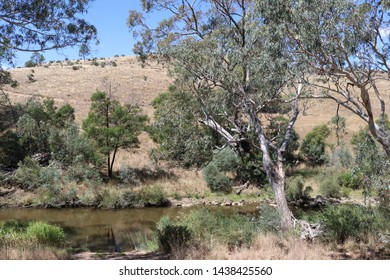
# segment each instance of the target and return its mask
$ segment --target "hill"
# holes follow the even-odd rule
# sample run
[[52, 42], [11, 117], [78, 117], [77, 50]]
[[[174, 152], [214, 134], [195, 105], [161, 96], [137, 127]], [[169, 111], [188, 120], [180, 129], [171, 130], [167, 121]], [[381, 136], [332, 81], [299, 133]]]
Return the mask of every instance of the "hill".
[[[58, 105], [68, 103], [76, 109], [76, 121], [80, 123], [86, 116], [89, 110], [91, 95], [97, 90], [107, 91], [107, 86], [111, 86], [114, 97], [121, 102], [129, 102], [139, 104], [146, 114], [151, 118], [153, 114], [153, 108], [150, 103], [157, 95], [165, 91], [173, 80], [167, 73], [167, 69], [162, 65], [152, 61], [147, 66], [142, 67], [135, 57], [115, 57], [98, 59], [94, 61], [61, 61], [47, 63], [39, 67], [11, 69], [12, 76], [20, 85], [15, 89], [7, 87], [6, 92], [14, 103], [26, 101], [30, 96], [48, 97], [53, 98]], [[337, 107], [333, 101], [327, 100], [311, 100], [305, 102], [295, 128], [302, 139], [312, 128], [320, 124], [328, 123], [335, 114]], [[130, 153], [126, 152], [121, 152], [115, 165], [116, 170], [125, 163], [134, 168], [142, 168], [150, 166], [149, 153], [154, 144], [144, 132], [140, 137], [141, 146], [135, 151]], [[347, 120], [345, 141], [349, 143], [350, 138], [366, 124], [355, 115], [341, 107], [340, 114]], [[203, 181], [196, 172], [179, 171], [185, 174], [182, 178], [184, 185], [188, 185], [190, 190], [194, 185], [193, 181], [197, 181], [196, 185], [204, 187]], [[385, 102], [390, 102], [389, 81], [380, 81], [379, 86], [384, 93]], [[336, 138], [333, 133], [327, 142], [336, 144]], [[374, 110], [378, 112], [379, 104], [374, 102]], [[178, 188], [182, 188], [183, 182], [180, 182]], [[389, 109], [386, 110], [390, 116]]]

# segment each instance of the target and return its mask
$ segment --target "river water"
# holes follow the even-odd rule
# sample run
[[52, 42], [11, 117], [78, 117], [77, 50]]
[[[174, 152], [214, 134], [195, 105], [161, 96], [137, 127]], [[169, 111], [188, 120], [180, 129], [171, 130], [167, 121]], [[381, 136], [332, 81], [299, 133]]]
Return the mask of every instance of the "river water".
[[[32, 208], [18, 209], [0, 209], [0, 221], [9, 220], [32, 221], [45, 221], [49, 223], [61, 226], [65, 231], [71, 247], [78, 248], [95, 252], [112, 251], [124, 251], [134, 249], [134, 238], [142, 236], [148, 237], [152, 236], [153, 232], [156, 228], [157, 223], [161, 217], [167, 215], [173, 220], [177, 219], [184, 214], [199, 206], [192, 207], [177, 207], [109, 210], [80, 208], [64, 209], [36, 209]], [[255, 213], [257, 204], [238, 207], [207, 207], [214, 211], [221, 211], [227, 214], [236, 212], [243, 213]]]

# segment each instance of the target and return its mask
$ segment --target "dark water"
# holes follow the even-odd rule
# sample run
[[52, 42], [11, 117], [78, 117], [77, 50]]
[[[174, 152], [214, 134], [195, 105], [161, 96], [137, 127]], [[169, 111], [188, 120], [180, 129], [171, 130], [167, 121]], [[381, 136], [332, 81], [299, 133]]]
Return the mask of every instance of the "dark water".
[[[107, 210], [76, 208], [72, 209], [0, 209], [0, 221], [9, 220], [34, 221], [44, 221], [61, 226], [66, 232], [71, 247], [87, 249], [93, 251], [112, 251], [117, 250], [122, 251], [134, 249], [134, 238], [142, 236], [150, 237], [155, 229], [157, 223], [162, 216], [166, 215], [174, 220], [178, 218], [196, 207], [183, 208], [178, 207], [162, 208], [129, 209], [119, 210]], [[256, 212], [256, 205], [248, 205], [241, 207], [209, 207], [213, 210], [217, 211], [222, 211], [227, 214], [236, 212], [243, 213], [249, 213]]]

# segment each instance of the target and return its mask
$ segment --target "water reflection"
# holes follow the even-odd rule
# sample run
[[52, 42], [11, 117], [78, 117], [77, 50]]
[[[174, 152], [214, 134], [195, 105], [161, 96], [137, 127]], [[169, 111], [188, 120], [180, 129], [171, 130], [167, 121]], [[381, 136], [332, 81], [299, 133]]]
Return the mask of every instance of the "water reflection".
[[[197, 207], [182, 208], [178, 207], [169, 207], [167, 208], [156, 208], [134, 209], [112, 210], [86, 209], [82, 208], [68, 209], [4, 209], [0, 210], [0, 220], [43, 221], [58, 225], [64, 228], [72, 247], [81, 247], [93, 251], [122, 251], [135, 249], [128, 235], [135, 234], [139, 236], [151, 236], [156, 227], [156, 224], [162, 216], [166, 215], [175, 220], [181, 215]], [[236, 212], [240, 212], [247, 213], [256, 211], [256, 205], [246, 205], [248, 206], [234, 208], [228, 207], [210, 207], [211, 209], [225, 212], [226, 214]]]

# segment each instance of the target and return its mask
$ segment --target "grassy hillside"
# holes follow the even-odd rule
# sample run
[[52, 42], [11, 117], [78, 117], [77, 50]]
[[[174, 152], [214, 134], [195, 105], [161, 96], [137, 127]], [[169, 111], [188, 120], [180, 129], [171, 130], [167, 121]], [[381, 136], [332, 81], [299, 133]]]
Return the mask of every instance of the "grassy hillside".
[[[94, 66], [91, 61], [67, 61], [47, 63], [42, 66], [31, 68], [20, 68], [11, 70], [13, 78], [17, 80], [20, 85], [15, 89], [5, 88], [13, 103], [26, 101], [30, 96], [50, 97], [54, 99], [58, 105], [69, 103], [76, 109], [76, 120], [80, 123], [86, 116], [89, 110], [91, 94], [98, 90], [107, 91], [107, 80], [111, 86], [114, 97], [121, 102], [129, 102], [138, 104], [150, 118], [153, 114], [151, 102], [157, 95], [166, 90], [173, 79], [167, 75], [167, 70], [163, 65], [152, 62], [143, 68], [135, 57], [112, 57], [114, 58], [97, 59]], [[337, 106], [331, 101], [319, 101], [307, 101], [302, 107], [300, 115], [295, 128], [302, 139], [312, 128], [320, 124], [328, 123], [335, 114]], [[134, 168], [150, 167], [150, 162], [148, 153], [154, 144], [144, 132], [140, 137], [140, 148], [130, 153], [122, 151], [119, 155], [114, 168], [118, 169], [122, 164], [127, 164]], [[199, 172], [192, 172], [175, 170], [179, 177], [175, 188], [192, 192], [194, 187], [202, 189], [206, 187]], [[345, 109], [341, 109], [339, 113], [347, 119], [345, 141], [348, 142], [359, 129], [365, 125], [362, 120]], [[390, 102], [390, 82], [381, 80], [379, 87], [385, 94], [385, 102]], [[336, 143], [336, 138], [333, 133], [328, 139], [328, 143]], [[379, 111], [379, 104], [374, 103], [375, 111]], [[33, 75], [34, 82], [29, 80], [28, 75]], [[172, 187], [171, 182], [165, 182]], [[386, 110], [390, 116], [390, 111]]]

